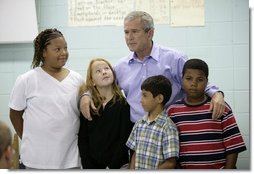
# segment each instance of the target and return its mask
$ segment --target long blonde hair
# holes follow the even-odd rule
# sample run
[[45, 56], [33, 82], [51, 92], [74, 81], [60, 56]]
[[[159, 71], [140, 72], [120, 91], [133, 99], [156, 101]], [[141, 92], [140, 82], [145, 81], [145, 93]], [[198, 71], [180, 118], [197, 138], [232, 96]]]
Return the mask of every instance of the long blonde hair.
[[[116, 103], [116, 102], [120, 102], [125, 101], [124, 98], [124, 97], [119, 87], [116, 82], [116, 75], [110, 63], [106, 60], [102, 58], [94, 58], [94, 59], [90, 61], [87, 71], [86, 83], [85, 83], [80, 87], [79, 94], [81, 95], [85, 92], [89, 91], [91, 93], [93, 101], [98, 112], [99, 110], [102, 106], [105, 99], [105, 98], [102, 97], [94, 84], [92, 78], [92, 66], [94, 62], [98, 61], [102, 61], [106, 63], [110, 68], [113, 74], [113, 76], [112, 91], [114, 95], [113, 96], [113, 101], [112, 105]], [[96, 112], [97, 115], [99, 113], [97, 112]]]

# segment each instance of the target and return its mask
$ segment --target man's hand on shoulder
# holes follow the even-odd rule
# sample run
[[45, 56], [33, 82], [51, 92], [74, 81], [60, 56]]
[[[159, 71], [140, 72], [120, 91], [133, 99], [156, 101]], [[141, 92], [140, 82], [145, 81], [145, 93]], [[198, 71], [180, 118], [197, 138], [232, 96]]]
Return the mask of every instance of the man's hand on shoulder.
[[209, 110], [212, 111], [212, 117], [213, 119], [217, 119], [221, 117], [222, 116], [225, 109], [225, 105], [224, 96], [222, 92], [218, 91], [217, 93], [216, 91], [212, 97], [210, 108]]
[[92, 109], [96, 110], [96, 107], [95, 107], [93, 102], [89, 95], [82, 95], [80, 99], [80, 110], [84, 117], [90, 121], [92, 121], [92, 118], [90, 112], [90, 105]]

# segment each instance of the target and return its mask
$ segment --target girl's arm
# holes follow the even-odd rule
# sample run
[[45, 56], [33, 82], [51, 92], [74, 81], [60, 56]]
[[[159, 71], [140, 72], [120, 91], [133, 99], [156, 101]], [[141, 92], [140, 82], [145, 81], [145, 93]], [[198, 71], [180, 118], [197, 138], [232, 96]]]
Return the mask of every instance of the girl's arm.
[[20, 111], [15, 111], [17, 110], [10, 109], [10, 119], [12, 123], [14, 128], [20, 139], [22, 139], [23, 129], [23, 119], [22, 117], [24, 110]]

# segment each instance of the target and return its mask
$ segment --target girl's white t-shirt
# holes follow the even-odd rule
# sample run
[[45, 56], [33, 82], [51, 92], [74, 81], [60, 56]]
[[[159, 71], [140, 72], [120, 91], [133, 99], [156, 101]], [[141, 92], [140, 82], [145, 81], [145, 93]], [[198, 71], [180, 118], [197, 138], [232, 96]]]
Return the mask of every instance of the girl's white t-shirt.
[[64, 80], [60, 81], [54, 78], [44, 71], [40, 66], [19, 76], [16, 81], [10, 96], [9, 108], [19, 111], [24, 110], [23, 119], [23, 132], [20, 149], [21, 160], [25, 166], [32, 168], [45, 169], [60, 169], [80, 167], [80, 158], [77, 144], [79, 125], [80, 127], [78, 104], [78, 91], [80, 86], [83, 82], [83, 79], [81, 75], [71, 70], [68, 75]]

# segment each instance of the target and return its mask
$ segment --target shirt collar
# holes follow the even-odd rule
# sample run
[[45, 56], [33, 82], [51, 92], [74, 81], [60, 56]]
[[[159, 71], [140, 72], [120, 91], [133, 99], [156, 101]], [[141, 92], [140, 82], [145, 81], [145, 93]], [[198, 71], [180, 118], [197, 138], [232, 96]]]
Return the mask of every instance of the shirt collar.
[[148, 124], [154, 124], [152, 123], [157, 124], [161, 127], [162, 127], [165, 121], [166, 114], [165, 110], [161, 112], [153, 121], [149, 121], [147, 113], [142, 119], [142, 121], [147, 123]]
[[[149, 57], [148, 55], [148, 58], [151, 58], [155, 60], [155, 61], [159, 61], [159, 46], [155, 43], [153, 41], [153, 46]], [[135, 53], [136, 52], [131, 52], [129, 58], [130, 56], [128, 63], [130, 64], [136, 61], [138, 61], [138, 59]]]

